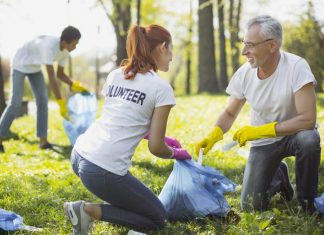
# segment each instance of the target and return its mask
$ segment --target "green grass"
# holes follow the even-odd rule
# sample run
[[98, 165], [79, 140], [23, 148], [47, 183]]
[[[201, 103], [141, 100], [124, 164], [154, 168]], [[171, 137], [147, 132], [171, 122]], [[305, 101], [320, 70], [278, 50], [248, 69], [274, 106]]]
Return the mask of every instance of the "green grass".
[[[56, 151], [38, 149], [35, 134], [34, 117], [28, 116], [17, 119], [12, 125], [10, 138], [4, 142], [6, 153], [0, 155], [0, 208], [13, 211], [23, 216], [25, 224], [43, 228], [42, 232], [35, 233], [23, 231], [15, 234], [71, 234], [71, 227], [66, 219], [62, 208], [64, 202], [78, 199], [100, 202], [97, 198], [87, 191], [76, 176], [72, 172], [69, 160], [69, 154], [71, 150], [68, 139], [63, 130], [62, 120], [57, 112], [51, 110], [49, 122], [49, 140], [53, 143], [57, 144]], [[149, 233], [170, 235], [179, 234], [199, 234], [203, 235], [218, 234], [324, 234], [323, 218], [305, 215], [301, 212], [295, 199], [288, 203], [283, 203], [276, 195], [271, 202], [270, 210], [264, 213], [240, 211], [239, 201], [242, 178], [246, 160], [236, 148], [224, 153], [220, 148], [230, 140], [235, 130], [249, 122], [249, 107], [245, 107], [230, 132], [213, 149], [204, 159], [203, 164], [209, 165], [218, 169], [238, 185], [235, 192], [225, 195], [231, 207], [242, 217], [240, 221], [236, 222], [231, 219], [210, 218], [198, 219], [186, 222], [167, 223], [166, 229]], [[227, 103], [227, 96], [198, 95], [187, 97], [177, 97], [177, 103], [170, 115], [167, 131], [167, 135], [176, 137], [189, 152], [196, 158], [193, 151], [193, 143], [201, 138], [209, 132], [219, 113]], [[156, 158], [148, 152], [147, 141], [142, 141], [136, 151], [131, 172], [148, 186], [154, 193], [159, 194], [172, 169], [173, 161]], [[126, 234], [129, 229], [104, 222], [96, 222], [95, 229], [92, 234]], [[324, 126], [324, 95], [320, 94], [318, 98], [318, 122], [320, 126]], [[319, 192], [324, 192], [324, 166], [322, 161], [320, 171]], [[294, 157], [286, 159], [289, 166], [293, 184], [295, 185], [294, 166]], [[243, 150], [249, 150], [247, 145]], [[320, 127], [320, 134], [324, 134]]]

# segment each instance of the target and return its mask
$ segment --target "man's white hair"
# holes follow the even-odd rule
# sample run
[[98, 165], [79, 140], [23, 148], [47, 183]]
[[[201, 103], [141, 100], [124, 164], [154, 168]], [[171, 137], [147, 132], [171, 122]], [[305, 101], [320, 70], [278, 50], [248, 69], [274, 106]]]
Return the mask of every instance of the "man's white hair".
[[282, 27], [279, 21], [272, 17], [267, 15], [260, 15], [262, 16], [258, 16], [249, 20], [247, 24], [247, 29], [250, 29], [253, 25], [257, 24], [261, 26], [261, 33], [264, 37], [266, 39], [276, 39], [279, 45], [281, 47], [283, 34]]

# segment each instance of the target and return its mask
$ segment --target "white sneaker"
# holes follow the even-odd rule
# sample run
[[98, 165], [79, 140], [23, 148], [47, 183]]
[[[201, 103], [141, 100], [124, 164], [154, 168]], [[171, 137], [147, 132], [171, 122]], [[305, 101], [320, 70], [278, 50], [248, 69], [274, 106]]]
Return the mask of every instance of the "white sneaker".
[[138, 232], [133, 230], [129, 230], [127, 234], [128, 235], [147, 235], [144, 233]]
[[85, 213], [84, 208], [85, 202], [83, 201], [77, 201], [75, 202], [68, 202], [64, 203], [64, 210], [67, 216], [73, 227], [73, 235], [88, 235], [91, 230], [93, 226], [93, 221], [90, 216], [89, 216]]

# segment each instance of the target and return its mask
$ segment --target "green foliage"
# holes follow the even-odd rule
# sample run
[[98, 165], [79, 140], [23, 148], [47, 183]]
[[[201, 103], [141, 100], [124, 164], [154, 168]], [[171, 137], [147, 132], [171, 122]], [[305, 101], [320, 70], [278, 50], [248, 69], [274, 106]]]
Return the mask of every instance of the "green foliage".
[[[69, 160], [71, 148], [62, 126], [62, 120], [57, 111], [51, 109], [49, 123], [49, 141], [56, 144], [55, 151], [38, 149], [35, 134], [34, 117], [28, 116], [17, 119], [12, 125], [10, 138], [4, 142], [6, 153], [0, 155], [0, 207], [17, 213], [23, 216], [26, 224], [44, 228], [43, 232], [36, 234], [71, 234], [71, 225], [67, 222], [63, 210], [63, 202], [82, 199], [87, 201], [100, 202], [100, 200], [86, 190], [78, 178], [73, 174]], [[249, 107], [245, 107], [229, 133], [204, 158], [203, 164], [217, 168], [238, 185], [237, 191], [225, 195], [231, 207], [240, 215], [241, 220], [231, 215], [227, 219], [211, 217], [179, 222], [168, 222], [166, 228], [159, 231], [149, 232], [150, 235], [157, 234], [166, 235], [181, 234], [185, 235], [242, 234], [324, 234], [324, 227], [321, 218], [306, 216], [301, 212], [296, 199], [288, 203], [283, 203], [277, 195], [271, 202], [270, 210], [263, 213], [240, 211], [239, 203], [242, 178], [246, 160], [243, 153], [249, 149], [246, 147], [240, 149], [236, 147], [227, 152], [222, 152], [220, 148], [230, 140], [235, 130], [249, 122]], [[227, 96], [219, 96], [203, 94], [190, 97], [177, 97], [177, 103], [170, 115], [167, 131], [167, 135], [176, 137], [181, 143], [195, 158], [193, 143], [209, 132], [216, 118], [226, 104]], [[159, 194], [173, 167], [173, 161], [156, 158], [149, 153], [146, 140], [143, 140], [135, 151], [131, 172], [149, 187], [155, 194]], [[96, 222], [93, 234], [126, 234], [129, 229], [104, 222]], [[321, 126], [324, 121], [324, 94], [318, 94], [318, 122]], [[292, 182], [295, 183], [294, 172], [294, 158], [290, 157], [286, 161], [289, 166]], [[319, 180], [319, 192], [324, 192], [324, 181]], [[323, 161], [320, 167], [320, 179], [324, 177]], [[24, 231], [15, 234], [35, 234]]]
[[317, 87], [318, 91], [323, 91], [322, 84], [323, 86], [324, 72], [324, 54], [317, 52], [321, 51], [324, 45], [324, 33], [323, 28], [319, 23], [314, 17], [311, 6], [309, 10], [305, 15], [301, 17], [300, 25], [296, 26], [291, 25], [286, 27], [285, 31], [284, 42], [284, 46], [289, 52], [294, 53], [306, 59], [310, 66], [314, 75], [318, 82], [318, 86]]
[[[188, 30], [189, 24], [191, 20], [189, 11], [190, 5], [190, 1], [183, 0], [181, 1], [163, 1], [165, 2], [149, 0], [145, 1], [142, 1], [141, 10], [141, 25], [158, 24], [162, 25], [168, 29], [172, 35], [173, 47], [173, 60], [170, 66], [170, 71], [161, 75], [171, 82], [174, 82], [175, 92], [178, 95], [184, 95], [185, 93], [186, 65], [187, 53], [189, 49], [191, 52], [191, 89], [192, 93], [196, 93], [197, 89], [197, 85], [198, 71], [197, 67], [198, 59], [197, 57], [198, 53], [197, 43], [195, 41], [192, 46], [188, 46], [189, 35]], [[175, 5], [175, 7], [171, 9], [170, 5]], [[178, 6], [181, 5], [181, 10]]]
[[142, 25], [146, 25], [156, 23], [162, 24], [156, 19], [160, 16], [164, 14], [164, 10], [161, 6], [161, 3], [158, 1], [151, 0], [147, 0], [145, 1], [141, 1], [141, 23]]

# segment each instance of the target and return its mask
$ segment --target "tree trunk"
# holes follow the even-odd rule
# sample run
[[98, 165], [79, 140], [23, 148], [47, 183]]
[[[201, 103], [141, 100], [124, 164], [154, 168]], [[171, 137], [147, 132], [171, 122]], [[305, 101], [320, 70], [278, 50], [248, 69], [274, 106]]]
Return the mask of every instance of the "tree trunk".
[[141, 0], [137, 0], [137, 7], [136, 5], [137, 9], [137, 21], [136, 21], [138, 26], [139, 24], [140, 26], [141, 20]]
[[222, 90], [225, 90], [228, 84], [227, 67], [226, 47], [224, 23], [224, 0], [218, 0], [218, 11], [219, 31], [219, 42], [220, 62], [220, 83]]
[[0, 118], [6, 106], [5, 100], [4, 87], [4, 78], [2, 70], [2, 65], [1, 54], [0, 57]]
[[[229, 24], [230, 36], [231, 53], [232, 73], [234, 74], [239, 67], [240, 66], [239, 61], [240, 54], [239, 43], [239, 33], [240, 17], [242, 5], [241, 0], [233, 1], [235, 0], [230, 0]], [[237, 1], [237, 7], [236, 4], [235, 4]]]
[[198, 19], [198, 30], [199, 44], [198, 42], [199, 50], [199, 60], [198, 65], [199, 77], [198, 92], [218, 92], [219, 88], [217, 82], [216, 74], [215, 57], [214, 35], [213, 20], [213, 8], [212, 1], [206, 0], [199, 0]]
[[[175, 85], [175, 81], [180, 71], [183, 66], [183, 59], [184, 57], [182, 52], [188, 50], [186, 49], [187, 45], [187, 41], [184, 41], [180, 43], [180, 47], [178, 49], [179, 53], [174, 55], [172, 61], [172, 70], [169, 71], [170, 76], [170, 84], [174, 90], [175, 92], [177, 89], [177, 87]], [[186, 60], [185, 62], [187, 62]]]
[[192, 30], [193, 26], [192, 13], [192, 0], [190, 0], [190, 9], [189, 18], [188, 35], [188, 39], [186, 48], [187, 52], [186, 65], [186, 93], [188, 96], [191, 92], [191, 59], [192, 41]]
[[117, 54], [116, 65], [119, 66], [124, 59], [127, 59], [126, 42], [127, 34], [121, 31], [118, 26], [116, 27], [114, 26], [116, 34], [117, 43], [116, 56]]
[[173, 67], [172, 71], [170, 71], [170, 84], [172, 88], [173, 88], [175, 92], [177, 88], [175, 85], [175, 82], [176, 78], [180, 71], [182, 67], [182, 62], [183, 62], [181, 53], [177, 55], [176, 58], [172, 59], [174, 60], [172, 67]]
[[187, 55], [186, 68], [186, 94], [189, 95], [190, 95], [191, 91], [191, 53], [188, 49]]
[[116, 53], [117, 57], [116, 61], [116, 65], [119, 66], [122, 61], [122, 60], [127, 59], [126, 42], [127, 34], [131, 21], [131, 0], [125, 1], [116, 0], [112, 0], [113, 9], [113, 13], [110, 15], [107, 9], [104, 4], [103, 0], [99, 0], [99, 2], [102, 6], [107, 16], [111, 21], [113, 25], [115, 31], [117, 42], [117, 49]]
[[237, 67], [235, 71], [240, 67], [240, 63], [239, 60], [241, 52], [239, 46], [241, 43], [240, 38], [239, 40], [240, 24], [242, 4], [242, 0], [237, 0], [238, 2], [236, 14], [235, 26], [236, 30], [235, 41], [236, 39], [236, 47], [235, 54], [237, 62]]
[[[96, 75], [95, 90], [96, 97], [99, 98], [100, 96], [100, 87], [99, 89], [100, 83], [100, 65], [101, 67], [100, 63], [99, 52], [98, 47], [96, 47], [96, 51], [95, 66]], [[97, 35], [100, 35], [100, 26], [98, 26], [97, 29]]]
[[113, 0], [114, 12], [115, 20], [113, 24], [116, 32], [117, 46], [117, 62], [116, 60], [117, 65], [121, 65], [120, 64], [123, 59], [127, 59], [126, 43], [127, 33], [130, 25], [131, 19], [131, 0], [127, 1], [125, 1]]

